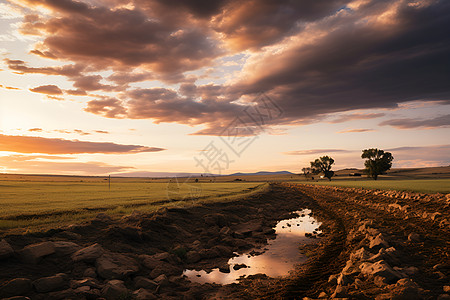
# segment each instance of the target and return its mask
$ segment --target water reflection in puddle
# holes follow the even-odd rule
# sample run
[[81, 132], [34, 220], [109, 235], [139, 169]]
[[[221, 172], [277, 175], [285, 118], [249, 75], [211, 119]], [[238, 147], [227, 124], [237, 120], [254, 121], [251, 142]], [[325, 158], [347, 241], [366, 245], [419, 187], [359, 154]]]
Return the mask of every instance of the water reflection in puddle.
[[[309, 238], [305, 237], [305, 233], [313, 233], [321, 225], [316, 220], [308, 215], [311, 211], [307, 209], [300, 211], [295, 211], [299, 216], [294, 218], [283, 220], [277, 223], [275, 227], [276, 237], [274, 240], [269, 240], [264, 249], [264, 253], [255, 256], [245, 253], [232, 258], [228, 262], [230, 269], [230, 273], [221, 273], [218, 268], [208, 273], [203, 270], [186, 270], [182, 273], [187, 276], [190, 281], [200, 283], [207, 283], [228, 284], [236, 282], [239, 277], [263, 273], [270, 277], [278, 277], [288, 275], [289, 271], [293, 269], [294, 265], [306, 261], [306, 257], [300, 254], [298, 248], [301, 243], [307, 243], [312, 241]], [[244, 264], [249, 267], [236, 270], [233, 267], [240, 264]]]

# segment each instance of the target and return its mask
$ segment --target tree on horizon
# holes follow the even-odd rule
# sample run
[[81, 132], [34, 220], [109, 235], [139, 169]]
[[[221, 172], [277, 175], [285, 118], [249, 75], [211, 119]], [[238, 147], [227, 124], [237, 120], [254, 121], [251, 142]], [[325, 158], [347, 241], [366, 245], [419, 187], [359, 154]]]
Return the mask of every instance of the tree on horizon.
[[385, 173], [392, 167], [392, 162], [394, 158], [390, 152], [386, 152], [383, 150], [375, 148], [367, 149], [362, 151], [361, 158], [366, 158], [367, 159], [364, 164], [365, 166], [365, 172], [371, 177], [375, 180], [377, 180], [378, 176]]
[[328, 156], [324, 156], [315, 160], [314, 162], [310, 162], [311, 166], [311, 171], [314, 175], [315, 174], [323, 173], [325, 177], [329, 179], [329, 181], [331, 181], [331, 177], [334, 175], [334, 171], [331, 171], [332, 166], [334, 163], [334, 159]]

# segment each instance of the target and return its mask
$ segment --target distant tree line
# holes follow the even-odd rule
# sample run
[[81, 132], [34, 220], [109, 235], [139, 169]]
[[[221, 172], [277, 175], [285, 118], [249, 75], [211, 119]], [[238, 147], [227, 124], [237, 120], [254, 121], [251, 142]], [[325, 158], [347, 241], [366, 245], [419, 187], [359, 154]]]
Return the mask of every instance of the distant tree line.
[[[392, 162], [394, 158], [390, 152], [386, 152], [383, 150], [375, 148], [371, 148], [369, 149], [362, 150], [361, 158], [366, 159], [364, 163], [365, 168], [364, 170], [367, 175], [377, 181], [378, 176], [387, 172], [392, 166]], [[309, 175], [316, 175], [323, 174], [324, 177], [329, 179], [330, 181], [334, 174], [334, 171], [331, 170], [332, 166], [335, 163], [334, 159], [328, 156], [323, 156], [316, 159], [310, 163], [310, 167], [305, 167], [301, 169], [305, 177]]]

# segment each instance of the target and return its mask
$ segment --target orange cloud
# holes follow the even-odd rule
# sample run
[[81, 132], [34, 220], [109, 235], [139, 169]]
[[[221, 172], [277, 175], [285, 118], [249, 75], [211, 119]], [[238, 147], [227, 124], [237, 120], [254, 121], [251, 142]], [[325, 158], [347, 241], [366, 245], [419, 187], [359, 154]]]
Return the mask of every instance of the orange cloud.
[[151, 147], [136, 145], [125, 145], [106, 142], [93, 142], [73, 140], [25, 136], [13, 136], [0, 134], [0, 149], [3, 151], [8, 151], [22, 153], [34, 153], [57, 154], [97, 153], [113, 154], [116, 153], [131, 153], [154, 152], [162, 151], [167, 149], [155, 147]]
[[348, 129], [350, 130], [345, 130], [337, 132], [338, 133], [355, 133], [368, 132], [375, 131], [372, 129]]
[[37, 93], [40, 93], [50, 95], [62, 95], [63, 93], [63, 92], [58, 86], [54, 85], [44, 85], [35, 88], [31, 88], [30, 91]]

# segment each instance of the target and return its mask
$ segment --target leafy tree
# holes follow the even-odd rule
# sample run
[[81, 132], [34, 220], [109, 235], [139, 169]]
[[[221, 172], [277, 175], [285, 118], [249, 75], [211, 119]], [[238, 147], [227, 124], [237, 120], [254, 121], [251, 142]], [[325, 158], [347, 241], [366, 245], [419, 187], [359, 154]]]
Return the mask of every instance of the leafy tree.
[[310, 162], [311, 166], [311, 171], [314, 175], [315, 174], [323, 173], [326, 178], [328, 178], [331, 182], [331, 178], [334, 174], [334, 171], [331, 171], [332, 166], [334, 163], [334, 159], [328, 156], [323, 156], [313, 162]]
[[381, 150], [374, 148], [369, 149], [362, 150], [361, 158], [366, 158], [367, 159], [364, 164], [366, 173], [375, 180], [377, 181], [378, 175], [385, 174], [386, 171], [390, 169], [392, 165], [392, 161], [394, 158], [390, 152], [385, 152]]
[[305, 177], [309, 174], [310, 174], [311, 170], [312, 169], [308, 167], [304, 167], [303, 169], [302, 167], [302, 171]]

